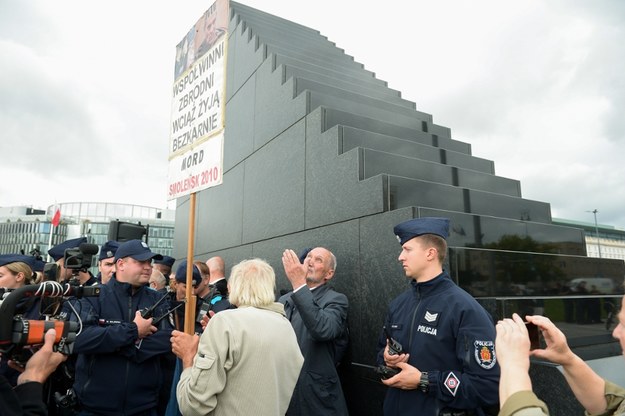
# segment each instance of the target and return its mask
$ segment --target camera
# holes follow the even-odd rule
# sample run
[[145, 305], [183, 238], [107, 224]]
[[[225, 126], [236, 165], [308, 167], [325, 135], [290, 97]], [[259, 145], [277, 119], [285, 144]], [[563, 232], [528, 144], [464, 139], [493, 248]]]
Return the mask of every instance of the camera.
[[528, 332], [528, 336], [530, 341], [530, 350], [532, 350], [540, 348], [540, 332], [538, 327], [534, 324], [529, 322], [525, 322], [526, 327]]
[[80, 271], [86, 272], [91, 267], [93, 255], [97, 254], [99, 250], [98, 246], [94, 244], [83, 243], [77, 248], [66, 249], [64, 253], [64, 268], [71, 270], [73, 274], [77, 274]]
[[56, 329], [55, 350], [69, 355], [80, 325], [76, 322], [55, 319], [49, 315], [50, 320], [37, 320], [25, 319], [22, 314], [16, 312], [24, 298], [35, 297], [47, 298], [51, 297], [66, 298], [72, 296], [76, 297], [85, 296], [99, 296], [100, 288], [95, 286], [85, 288], [69, 284], [62, 284], [52, 281], [48, 281], [40, 284], [24, 286], [14, 290], [0, 289], [0, 353], [12, 359], [23, 362], [26, 355], [22, 354], [24, 347], [43, 344], [45, 333], [52, 328]]
[[43, 274], [44, 276], [43, 280], [46, 281], [58, 281], [60, 277], [60, 270], [59, 266], [55, 263], [47, 263], [44, 265]]
[[68, 415], [75, 415], [77, 407], [79, 403], [76, 394], [73, 389], [68, 389], [65, 395], [58, 392], [54, 392], [54, 400], [58, 415], [63, 416]]
[[201, 323], [204, 317], [212, 310], [213, 310], [216, 303], [224, 299], [224, 298], [215, 285], [209, 285], [210, 290], [208, 294], [205, 298], [200, 307], [197, 313], [196, 322]]

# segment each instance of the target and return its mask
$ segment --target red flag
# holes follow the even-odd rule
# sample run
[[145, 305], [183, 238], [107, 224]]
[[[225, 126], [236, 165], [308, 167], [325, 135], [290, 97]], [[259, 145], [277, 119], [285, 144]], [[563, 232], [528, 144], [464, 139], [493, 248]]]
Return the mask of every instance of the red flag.
[[61, 216], [60, 209], [57, 208], [57, 209], [51, 221], [51, 224], [55, 227], [59, 225]]

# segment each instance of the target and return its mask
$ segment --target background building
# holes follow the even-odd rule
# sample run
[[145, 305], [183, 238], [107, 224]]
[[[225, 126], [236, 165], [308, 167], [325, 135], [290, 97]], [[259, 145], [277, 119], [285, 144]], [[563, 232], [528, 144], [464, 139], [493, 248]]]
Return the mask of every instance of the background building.
[[554, 218], [553, 223], [562, 225], [571, 226], [583, 229], [585, 233], [586, 250], [589, 257], [593, 257], [625, 260], [625, 230], [613, 226], [586, 222], [563, 219], [558, 219]]
[[[146, 227], [148, 231], [147, 241], [153, 251], [166, 255], [172, 255], [173, 249], [174, 223], [175, 212], [171, 210], [128, 204], [97, 202], [69, 202], [51, 206], [45, 211], [23, 206], [19, 207], [0, 207], [0, 254], [22, 253], [26, 254], [40, 252], [45, 259], [49, 248], [67, 239], [86, 236], [89, 243], [100, 245], [107, 241], [110, 222], [116, 220], [133, 223], [138, 223]], [[58, 227], [51, 226], [52, 219], [57, 209], [62, 213]]]

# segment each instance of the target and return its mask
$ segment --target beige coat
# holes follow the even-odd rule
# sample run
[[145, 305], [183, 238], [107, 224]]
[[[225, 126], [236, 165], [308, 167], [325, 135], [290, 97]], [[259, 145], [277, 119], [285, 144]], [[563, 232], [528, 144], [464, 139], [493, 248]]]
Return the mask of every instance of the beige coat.
[[[530, 391], [520, 391], [509, 397], [500, 411], [498, 416], [544, 416], [549, 415], [548, 409], [544, 402], [540, 401], [534, 393]], [[625, 389], [613, 383], [606, 380], [604, 393], [607, 403], [607, 410], [599, 415], [603, 416], [621, 416], [625, 415]], [[587, 411], [584, 415], [590, 415]]]
[[266, 308], [244, 307], [220, 312], [213, 317], [201, 337], [198, 349], [193, 366], [183, 370], [177, 389], [177, 396], [180, 410], [183, 415], [271, 416], [284, 415], [287, 409], [304, 360], [299, 348], [292, 326], [285, 316], [283, 306], [277, 302]]
[[501, 416], [546, 416], [550, 414], [545, 403], [539, 400], [535, 394], [531, 391], [520, 391], [511, 395], [506, 401], [502, 407], [498, 415]]

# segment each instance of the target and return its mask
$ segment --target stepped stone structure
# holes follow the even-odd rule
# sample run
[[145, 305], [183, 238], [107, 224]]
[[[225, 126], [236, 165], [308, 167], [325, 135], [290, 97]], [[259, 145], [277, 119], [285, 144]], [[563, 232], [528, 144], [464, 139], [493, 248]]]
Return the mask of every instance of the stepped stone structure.
[[[609, 279], [615, 283], [605, 299], [618, 299], [625, 270], [623, 262], [587, 258], [583, 230], [552, 224], [549, 203], [522, 198], [520, 181], [495, 175], [494, 162], [472, 155], [471, 144], [453, 139], [450, 128], [435, 124], [432, 115], [424, 113], [317, 31], [232, 1], [228, 46], [223, 184], [197, 194], [195, 256], [204, 260], [213, 255], [223, 256], [229, 267], [243, 259], [257, 256], [270, 262], [276, 270], [279, 291], [290, 290], [280, 261], [283, 250], [325, 246], [335, 253], [339, 263], [332, 284], [349, 297], [351, 350], [347, 363], [342, 364], [343, 382], [352, 415], [380, 415], [384, 388], [367, 369], [349, 363], [374, 364], [378, 338], [389, 301], [409, 286], [397, 259], [401, 248], [391, 230], [395, 224], [414, 217], [445, 216], [452, 220], [447, 269], [455, 282], [472, 294], [497, 318], [518, 311], [543, 312], [562, 322], [572, 318], [569, 303], [581, 310], [567, 283], [577, 278]], [[553, 368], [534, 365], [532, 374], [536, 385], [561, 386], [545, 392], [545, 400], [555, 403], [552, 414], [572, 414], [570, 394], [563, 379], [556, 382]], [[586, 334], [573, 322], [567, 335], [583, 349], [596, 344], [608, 349], [590, 358], [619, 354], [605, 329]], [[174, 251], [177, 259], [186, 256], [189, 197], [178, 199]]]

